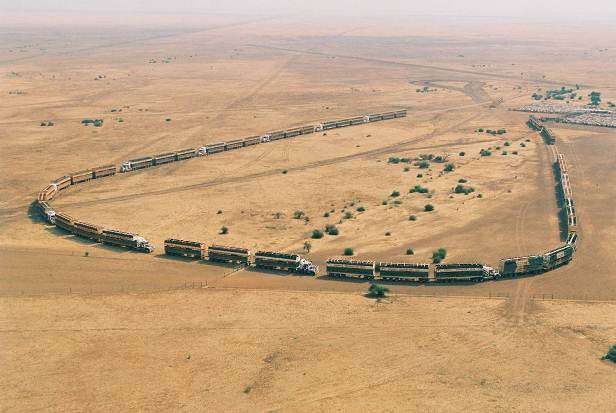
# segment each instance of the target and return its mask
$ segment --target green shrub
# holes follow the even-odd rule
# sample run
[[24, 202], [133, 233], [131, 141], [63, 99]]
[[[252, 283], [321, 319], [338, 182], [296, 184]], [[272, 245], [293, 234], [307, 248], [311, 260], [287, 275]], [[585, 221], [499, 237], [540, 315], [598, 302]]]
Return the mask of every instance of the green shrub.
[[414, 255], [414, 250], [411, 248], [407, 248], [406, 253], [406, 255]]
[[514, 155], [518, 155], [518, 151], [513, 151], [512, 154]]
[[491, 151], [485, 149], [481, 149], [480, 154], [482, 156], [490, 156], [492, 154]]
[[502, 151], [502, 155], [506, 156], [507, 154], [508, 156], [508, 152], [506, 151]]
[[348, 211], [344, 213], [343, 218], [345, 219], [349, 219], [353, 218], [353, 214], [349, 211]]
[[408, 219], [410, 220], [408, 221], [416, 221], [417, 219], [418, 218], [414, 215], [410, 215]]
[[444, 171], [446, 172], [450, 172], [454, 170], [455, 168], [454, 164], [450, 163], [448, 164], [444, 167]]
[[387, 205], [388, 203], [388, 201], [387, 200], [383, 200], [382, 203], [382, 205]]
[[614, 363], [616, 363], [616, 344], [611, 346], [608, 352], [605, 356], [602, 357], [603, 360], [608, 360]]
[[367, 293], [366, 296], [372, 298], [384, 298], [389, 291], [390, 290], [386, 287], [382, 285], [374, 283], [372, 283], [369, 288]]
[[394, 190], [390, 195], [390, 197], [398, 197], [400, 194], [400, 192], [396, 190]]
[[434, 210], [434, 206], [431, 204], [426, 204], [424, 208], [424, 211], [429, 212]]
[[329, 235], [335, 236], [339, 234], [339, 230], [338, 229], [335, 225], [331, 224], [327, 224], [326, 227], [325, 232]]
[[463, 157], [464, 155], [465, 157], [465, 152], [463, 151], [461, 152], [459, 152], [459, 156]]
[[467, 179], [461, 178], [457, 181], [460, 183], [465, 183], [468, 181], [466, 180]]
[[390, 231], [386, 231], [388, 232], [385, 232], [385, 236], [391, 236], [391, 232]]
[[348, 247], [343, 250], [343, 255], [347, 256], [351, 256], [354, 255], [354, 250], [352, 248]]
[[445, 259], [447, 253], [445, 249], [443, 248], [439, 248], [438, 250], [433, 252], [432, 257], [433, 264], [434, 263], [439, 263], [443, 260]]
[[355, 210], [358, 212], [364, 212], [365, 210], [366, 209], [362, 206], [360, 206]]
[[429, 167], [430, 165], [430, 163], [426, 160], [422, 160], [417, 162], [416, 161], [415, 165], [422, 169], [425, 169]]
[[388, 162], [388, 163], [397, 164], [400, 162], [400, 158], [396, 157], [389, 157]]
[[327, 217], [326, 218], [330, 216], [330, 213], [329, 212], [325, 212], [323, 215], [323, 217]]
[[311, 238], [315, 239], [319, 239], [323, 237], [323, 232], [317, 229], [314, 229], [312, 233]]
[[429, 192], [428, 188], [423, 187], [420, 185], [416, 185], [408, 191], [410, 192], [408, 193], [416, 193], [414, 192], [421, 193], [427, 193]]
[[483, 131], [484, 133], [484, 129], [482, 128], [478, 128], [477, 131], [478, 132], [482, 133]]
[[423, 176], [424, 175], [420, 173], [419, 175], [418, 173], [416, 177], [418, 178], [422, 178]]
[[220, 230], [220, 234], [223, 235], [228, 233], [228, 228], [226, 226], [222, 226]]
[[466, 195], [470, 193], [474, 192], [474, 188], [467, 186], [465, 186], [460, 184], [456, 186], [454, 190], [455, 193], [460, 194], [462, 193]]
[[508, 141], [507, 140], [504, 144], [504, 146], [511, 146], [511, 143]]
[[301, 219], [305, 214], [304, 212], [300, 210], [296, 210], [293, 214], [293, 218], [296, 219]]
[[410, 168], [408, 167], [404, 167], [403, 170], [403, 172], [409, 172], [410, 170]]
[[393, 202], [393, 204], [398, 205], [402, 204], [402, 200], [398, 199], [395, 199]]

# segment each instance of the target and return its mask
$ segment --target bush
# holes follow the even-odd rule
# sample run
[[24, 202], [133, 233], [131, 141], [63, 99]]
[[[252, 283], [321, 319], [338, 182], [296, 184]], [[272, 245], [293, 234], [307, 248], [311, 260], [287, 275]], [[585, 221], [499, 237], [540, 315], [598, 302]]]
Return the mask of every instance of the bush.
[[483, 128], [479, 128], [478, 127], [477, 132], [481, 132], [479, 133], [484, 132], [484, 129]]
[[398, 199], [395, 199], [393, 202], [393, 204], [398, 205], [402, 204], [402, 200]]
[[388, 163], [397, 164], [400, 162], [400, 158], [396, 157], [389, 157], [388, 162]]
[[478, 194], [477, 197], [477, 198], [481, 198], [484, 196], [482, 194]]
[[474, 188], [466, 186], [460, 184], [455, 187], [454, 192], [458, 194], [462, 193], [466, 195], [470, 193], [474, 192]]
[[414, 215], [410, 215], [408, 219], [410, 220], [408, 221], [416, 221], [417, 219], [418, 218]]
[[520, 143], [520, 147], [526, 147], [525, 143], [521, 142], [523, 143]]
[[445, 172], [450, 172], [454, 170], [455, 168], [454, 164], [450, 163], [446, 165], [444, 169]]
[[518, 155], [518, 151], [513, 151], [512, 154], [514, 155]]
[[355, 210], [358, 212], [364, 212], [365, 210], [366, 209], [362, 206], [360, 206]]
[[323, 215], [323, 217], [327, 217], [326, 218], [330, 216], [330, 213], [329, 212], [325, 212]]
[[286, 170], [282, 170], [282, 174], [287, 174], [288, 172], [288, 170], [284, 169]]
[[414, 192], [421, 193], [427, 193], [429, 192], [428, 188], [423, 187], [420, 185], [416, 185], [408, 191], [410, 192], [408, 193], [416, 193]]
[[461, 152], [459, 152], [459, 156], [463, 157], [464, 155], [465, 157], [465, 152], [463, 151]]
[[372, 298], [384, 298], [389, 291], [390, 290], [386, 287], [382, 285], [374, 283], [372, 283], [369, 288], [367, 293], [366, 296]]
[[420, 173], [419, 175], [418, 173], [416, 177], [418, 178], [422, 178], [423, 176], [424, 175]]
[[430, 163], [426, 160], [422, 160], [417, 162], [416, 161], [415, 165], [422, 169], [425, 169], [429, 167], [430, 165]]
[[387, 200], [383, 200], [382, 203], [382, 205], [387, 205], [388, 203], [388, 201]]
[[293, 214], [293, 218], [296, 219], [301, 219], [305, 214], [304, 212], [300, 210], [296, 210]]
[[171, 118], [166, 118], [165, 120], [166, 122], [170, 122], [171, 120]]
[[404, 167], [403, 172], [409, 172], [410, 170], [410, 168], [408, 167]]
[[443, 163], [445, 161], [444, 157], [439, 155], [439, 156], [434, 157], [433, 161], [439, 163]]
[[511, 143], [508, 141], [507, 140], [504, 144], [504, 146], [511, 146]]
[[391, 232], [387, 231], [386, 233], [385, 231], [385, 236], [391, 236]]
[[407, 248], [406, 253], [406, 255], [414, 255], [414, 250], [411, 248]]
[[439, 263], [443, 260], [445, 259], [447, 253], [445, 249], [443, 248], [439, 248], [438, 250], [433, 252], [432, 257], [433, 264], [434, 263]]
[[461, 178], [457, 181], [460, 183], [465, 183], [468, 181], [466, 180], [467, 179]]
[[326, 227], [325, 232], [329, 235], [335, 236], [339, 234], [339, 230], [338, 229], [335, 225], [331, 224], [327, 224]]
[[352, 248], [348, 247], [344, 249], [343, 254], [343, 255], [347, 256], [351, 256], [354, 255], [354, 250]]
[[400, 192], [396, 190], [394, 190], [390, 195], [390, 197], [398, 197], [400, 194]]
[[481, 149], [480, 154], [482, 156], [490, 156], [492, 154], [491, 151], [485, 149]]
[[224, 227], [221, 227], [220, 232], [221, 235], [224, 235], [228, 233], [228, 228], [226, 226], [222, 226]]
[[434, 206], [430, 204], [426, 204], [424, 208], [424, 211], [429, 212], [434, 210]]
[[508, 152], [506, 151], [502, 151], [502, 155], [506, 156], [507, 154], [508, 156]]
[[349, 219], [353, 218], [353, 214], [349, 211], [348, 211], [344, 213], [343, 218], [345, 219]]
[[614, 363], [616, 363], [616, 345], [612, 345], [606, 355], [601, 358], [604, 360], [608, 360]]
[[324, 235], [323, 232], [317, 229], [314, 229], [311, 236], [312, 239], [321, 239], [323, 236]]

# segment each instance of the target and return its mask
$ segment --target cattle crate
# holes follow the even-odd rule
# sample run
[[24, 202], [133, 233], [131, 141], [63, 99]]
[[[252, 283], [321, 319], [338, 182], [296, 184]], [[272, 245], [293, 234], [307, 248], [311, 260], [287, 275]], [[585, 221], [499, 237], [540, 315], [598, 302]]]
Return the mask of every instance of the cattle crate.
[[225, 145], [225, 150], [231, 150], [243, 147], [243, 139], [234, 139], [236, 140], [231, 140], [226, 142]]
[[468, 281], [472, 281], [474, 282], [483, 281], [485, 277], [484, 265], [479, 263], [472, 263], [468, 264], [436, 264], [434, 273], [436, 282], [445, 282]]
[[315, 132], [315, 126], [313, 125], [309, 125], [301, 127], [301, 133], [304, 134], [310, 134]]
[[275, 140], [284, 139], [286, 135], [285, 136], [285, 131], [273, 131], [275, 132], [270, 132], [266, 135], [269, 135], [271, 141]]
[[261, 137], [259, 136], [254, 136], [246, 138], [243, 140], [243, 144], [244, 146], [248, 146], [255, 145], [261, 143]]
[[165, 254], [167, 255], [180, 256], [201, 259], [203, 259], [205, 255], [205, 245], [200, 242], [190, 241], [175, 239], [168, 239], [164, 241]]
[[213, 262], [232, 263], [247, 265], [249, 265], [249, 260], [250, 254], [248, 249], [243, 248], [226, 246], [216, 245], [212, 245], [207, 247], [208, 256], [208, 260]]
[[374, 279], [375, 273], [375, 261], [364, 261], [341, 259], [334, 259], [336, 258], [326, 260], [326, 272], [328, 276], [335, 277], [358, 278]]
[[102, 178], [102, 177], [115, 175], [116, 171], [116, 166], [114, 165], [104, 165], [106, 166], [102, 166], [94, 168], [93, 169], [93, 176], [95, 179]]
[[171, 152], [169, 153], [165, 153], [153, 156], [153, 164], [155, 165], [159, 165], [176, 161], [176, 154], [175, 152]]
[[194, 148], [187, 148], [189, 149], [184, 149], [176, 151], [175, 153], [176, 159], [177, 161], [191, 158], [196, 156], [196, 149]]
[[59, 191], [63, 190], [71, 185], [71, 177], [67, 175], [66, 175], [57, 179], [53, 182], [56, 186], [58, 190]]
[[394, 115], [396, 118], [405, 117], [407, 116], [407, 110], [403, 109], [405, 110], [399, 110], [394, 112]]
[[380, 262], [377, 266], [379, 273], [381, 279], [391, 281], [423, 282], [427, 282], [429, 278], [429, 264], [400, 263]]
[[300, 256], [296, 254], [291, 254], [279, 252], [259, 251], [255, 253], [254, 261], [256, 268], [289, 271], [293, 271], [297, 269], [300, 260]]
[[302, 134], [301, 128], [294, 128], [286, 131], [285, 130], [285, 134], [286, 138], [294, 137]]
[[91, 180], [94, 176], [93, 175], [93, 171], [91, 170], [82, 170], [84, 171], [79, 171], [72, 174], [71, 175], [71, 184], [73, 185]]

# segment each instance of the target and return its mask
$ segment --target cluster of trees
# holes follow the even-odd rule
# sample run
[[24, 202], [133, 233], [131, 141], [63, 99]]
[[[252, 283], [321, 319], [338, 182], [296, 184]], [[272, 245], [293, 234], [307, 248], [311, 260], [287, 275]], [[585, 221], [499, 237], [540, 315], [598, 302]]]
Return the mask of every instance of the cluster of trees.
[[408, 193], [416, 193], [414, 192], [421, 193], [427, 193], [429, 192], [428, 188], [422, 186], [418, 184], [419, 185], [416, 185], [408, 191], [410, 192]]
[[447, 252], [445, 248], [439, 248], [438, 250], [434, 251], [432, 255], [432, 259], [433, 263], [439, 263], [446, 258]]
[[40, 126], [44, 127], [53, 126], [55, 125], [54, 122], [50, 121], [42, 121], [40, 125]]
[[461, 184], [459, 184], [454, 188], [454, 192], [457, 194], [464, 194], [466, 195], [470, 193], [474, 192], [474, 188], [469, 186], [465, 186]]
[[81, 121], [82, 124], [86, 126], [90, 124], [92, 124], [96, 127], [101, 127], [103, 124], [103, 119], [94, 119], [86, 118]]
[[601, 93], [599, 92], [593, 91], [588, 95], [592, 105], [598, 106], [601, 102]]

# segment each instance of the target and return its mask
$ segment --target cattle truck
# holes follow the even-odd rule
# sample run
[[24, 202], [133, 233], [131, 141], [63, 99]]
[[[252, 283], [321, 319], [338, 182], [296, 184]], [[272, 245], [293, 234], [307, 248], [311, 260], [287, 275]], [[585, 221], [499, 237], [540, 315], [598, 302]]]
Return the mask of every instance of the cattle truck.
[[124, 247], [138, 251], [148, 253], [154, 252], [154, 247], [144, 238], [136, 234], [110, 229], [103, 229], [101, 236], [101, 241], [107, 244]]
[[93, 171], [90, 169], [86, 170], [80, 171], [71, 174], [71, 185], [74, 185], [78, 183], [86, 182], [94, 178]]
[[297, 254], [292, 254], [279, 252], [261, 251], [255, 252], [254, 262], [255, 266], [260, 269], [279, 270], [310, 275], [316, 275], [318, 270], [316, 265]]
[[93, 175], [95, 179], [98, 179], [106, 176], [110, 176], [115, 175], [116, 171], [116, 169], [115, 165], [103, 165], [105, 166], [101, 166], [93, 168]]

